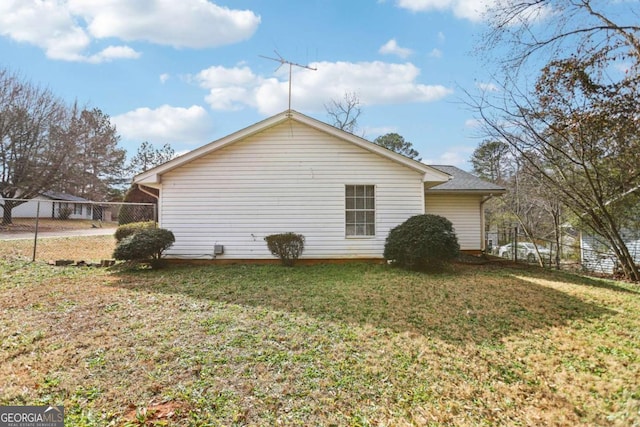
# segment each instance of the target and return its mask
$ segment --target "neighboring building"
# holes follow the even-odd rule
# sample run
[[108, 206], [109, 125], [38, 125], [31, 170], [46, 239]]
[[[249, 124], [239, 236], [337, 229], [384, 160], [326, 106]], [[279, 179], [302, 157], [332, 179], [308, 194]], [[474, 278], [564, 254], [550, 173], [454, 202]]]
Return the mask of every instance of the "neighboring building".
[[[475, 253], [485, 249], [483, 204], [490, 196], [502, 194], [505, 190], [451, 166], [428, 166], [294, 111], [285, 111], [136, 176], [133, 181], [143, 189], [153, 188], [159, 191], [158, 212], [160, 226], [172, 230], [177, 242], [166, 252], [167, 258], [240, 260], [273, 259], [263, 238], [274, 233], [293, 232], [306, 236], [304, 259], [381, 259], [388, 231], [414, 215], [428, 213], [443, 215], [452, 221], [463, 250]], [[222, 245], [225, 252], [214, 254], [214, 245]]]
[[[614, 274], [618, 265], [617, 258], [615, 254], [604, 240], [586, 232], [580, 233], [580, 247], [582, 268], [586, 271], [605, 274]], [[627, 230], [622, 232], [622, 236], [628, 249], [636, 264], [640, 265], [640, 232]]]
[[49, 191], [43, 193], [39, 196], [17, 206], [13, 209], [12, 216], [15, 218], [37, 218], [39, 204], [39, 218], [60, 218], [61, 214], [68, 210], [69, 214], [68, 219], [94, 219], [94, 207], [88, 199], [64, 193]]

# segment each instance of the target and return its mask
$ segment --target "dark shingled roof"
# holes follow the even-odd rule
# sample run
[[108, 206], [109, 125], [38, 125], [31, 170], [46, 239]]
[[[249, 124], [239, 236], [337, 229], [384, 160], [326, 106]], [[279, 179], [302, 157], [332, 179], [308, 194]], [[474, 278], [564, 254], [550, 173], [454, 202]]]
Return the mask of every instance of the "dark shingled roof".
[[505, 188], [484, 180], [454, 166], [442, 165], [429, 165], [432, 167], [452, 176], [452, 179], [447, 182], [435, 186], [426, 190], [429, 192], [460, 192], [495, 193], [499, 194], [504, 192]]
[[65, 193], [58, 192], [52, 191], [47, 191], [41, 194], [54, 200], [66, 201], [71, 202], [89, 202], [89, 200], [82, 197], [72, 195]]

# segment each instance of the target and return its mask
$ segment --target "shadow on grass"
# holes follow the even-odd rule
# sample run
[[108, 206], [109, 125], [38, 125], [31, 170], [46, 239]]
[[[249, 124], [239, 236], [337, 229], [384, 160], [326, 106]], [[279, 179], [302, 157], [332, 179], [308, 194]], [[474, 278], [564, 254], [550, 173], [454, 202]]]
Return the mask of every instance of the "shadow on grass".
[[[459, 265], [451, 272], [431, 275], [404, 271], [381, 265], [348, 264], [344, 265], [320, 265], [289, 268], [277, 266], [179, 266], [157, 271], [122, 271], [115, 274], [119, 277], [118, 285], [133, 291], [180, 294], [217, 303], [231, 304], [296, 313], [303, 313], [319, 320], [359, 325], [369, 324], [375, 327], [436, 337], [454, 343], [477, 343], [496, 340], [519, 332], [565, 325], [573, 320], [595, 318], [615, 312], [547, 286], [538, 285], [516, 278], [511, 270], [489, 266], [473, 266]], [[519, 270], [518, 275], [536, 275], [549, 273]], [[566, 280], [570, 282], [576, 277], [567, 275]]]

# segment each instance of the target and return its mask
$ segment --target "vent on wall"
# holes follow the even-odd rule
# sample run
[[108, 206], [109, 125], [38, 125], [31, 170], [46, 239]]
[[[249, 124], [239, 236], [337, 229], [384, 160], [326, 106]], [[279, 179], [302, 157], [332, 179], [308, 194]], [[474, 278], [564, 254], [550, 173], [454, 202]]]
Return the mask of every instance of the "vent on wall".
[[214, 247], [214, 255], [220, 255], [224, 254], [224, 247], [223, 245], [215, 244]]

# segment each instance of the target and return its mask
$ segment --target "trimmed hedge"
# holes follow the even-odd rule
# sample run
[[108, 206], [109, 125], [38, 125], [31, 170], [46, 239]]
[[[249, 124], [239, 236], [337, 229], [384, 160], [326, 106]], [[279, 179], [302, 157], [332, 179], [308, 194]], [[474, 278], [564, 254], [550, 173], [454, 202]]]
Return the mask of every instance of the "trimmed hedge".
[[146, 221], [142, 222], [137, 222], [124, 224], [119, 226], [115, 231], [114, 236], [117, 242], [120, 242], [124, 239], [138, 232], [146, 229], [155, 228], [157, 224], [153, 221]]
[[277, 234], [267, 236], [264, 238], [271, 253], [275, 256], [279, 258], [284, 266], [293, 266], [295, 262], [303, 252], [304, 248], [305, 239], [303, 235], [290, 232], [287, 233]]
[[384, 252], [385, 259], [398, 266], [414, 270], [424, 271], [441, 269], [446, 263], [458, 257], [459, 253], [459, 244], [451, 222], [442, 216], [427, 214], [414, 216], [391, 230], [386, 240]]
[[125, 238], [119, 242], [115, 249], [113, 256], [116, 260], [139, 261], [151, 261], [152, 267], [159, 267], [161, 264], [160, 260], [164, 251], [170, 247], [175, 242], [175, 238], [173, 234], [170, 230], [159, 228], [147, 228]]

